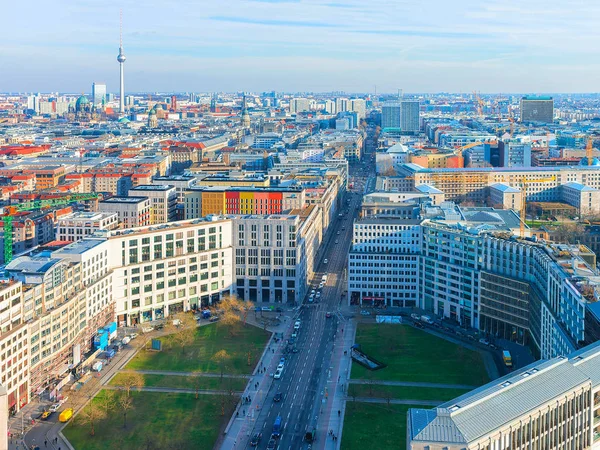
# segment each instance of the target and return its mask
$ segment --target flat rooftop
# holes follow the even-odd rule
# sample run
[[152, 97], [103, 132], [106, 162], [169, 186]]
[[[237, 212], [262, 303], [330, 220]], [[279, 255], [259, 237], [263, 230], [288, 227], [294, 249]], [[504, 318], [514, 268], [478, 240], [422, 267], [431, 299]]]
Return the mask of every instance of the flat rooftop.
[[141, 186], [134, 187], [129, 190], [131, 191], [166, 191], [174, 188], [174, 186], [168, 185], [139, 185]]
[[146, 197], [137, 196], [134, 196], [130, 197], [112, 197], [102, 201], [98, 203], [103, 204], [119, 204], [117, 203], [126, 204], [134, 204], [143, 202], [148, 200], [148, 198]]

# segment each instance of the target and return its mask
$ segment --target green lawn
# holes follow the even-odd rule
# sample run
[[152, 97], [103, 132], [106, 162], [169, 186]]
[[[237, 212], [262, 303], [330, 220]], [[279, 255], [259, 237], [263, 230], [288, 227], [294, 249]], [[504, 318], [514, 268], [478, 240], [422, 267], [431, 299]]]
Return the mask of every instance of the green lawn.
[[[152, 387], [180, 388], [185, 389], [218, 390], [224, 390], [243, 391], [248, 381], [246, 378], [225, 378], [222, 380], [218, 377], [202, 377], [180, 376], [166, 375], [142, 374], [145, 381], [145, 386]], [[115, 375], [108, 384], [117, 386], [122, 385], [120, 381], [126, 374], [121, 372]]]
[[405, 448], [406, 436], [406, 418], [407, 410], [415, 406], [403, 405], [392, 405], [363, 403], [349, 401], [346, 406], [341, 446], [341, 450], [360, 450], [376, 448], [378, 450], [395, 450]]
[[[220, 373], [220, 366], [210, 358], [219, 350], [225, 350], [231, 357], [230, 361], [225, 364], [224, 372], [230, 374], [250, 374], [261, 356], [270, 333], [250, 325], [240, 325], [235, 335], [231, 335], [229, 327], [216, 323], [198, 328], [196, 332], [196, 341], [182, 352], [181, 346], [173, 345], [169, 336], [162, 338], [163, 344], [163, 350], [159, 352], [147, 350], [142, 350], [127, 364], [126, 369], [139, 370], [160, 370], [190, 372], [197, 371], [205, 373]], [[248, 352], [250, 352], [250, 364], [248, 364]]]
[[368, 397], [384, 398], [398, 399], [415, 400], [448, 401], [470, 391], [461, 389], [427, 388], [417, 387], [389, 386], [373, 384], [372, 386], [366, 385], [359, 385], [351, 384], [348, 395], [350, 400], [354, 395], [357, 397]]
[[[118, 409], [110, 413], [107, 418], [97, 423], [95, 436], [90, 436], [90, 425], [81, 423], [78, 416], [62, 431], [76, 450], [105, 450], [109, 449], [150, 450], [177, 448], [212, 449], [222, 426], [230, 417], [234, 400], [227, 396], [228, 404], [225, 415], [221, 415], [221, 397], [205, 395], [196, 400], [194, 394], [181, 394], [142, 392], [131, 392], [134, 408], [127, 414], [127, 428], [123, 428], [123, 415]], [[101, 391], [93, 401], [98, 402], [105, 391]]]
[[399, 381], [415, 381], [479, 386], [489, 381], [481, 354], [432, 335], [421, 330], [405, 325], [379, 324], [359, 324], [356, 335], [355, 342], [361, 345], [361, 351], [388, 365], [385, 369], [370, 371], [356, 363], [352, 364], [352, 379], [365, 379]]

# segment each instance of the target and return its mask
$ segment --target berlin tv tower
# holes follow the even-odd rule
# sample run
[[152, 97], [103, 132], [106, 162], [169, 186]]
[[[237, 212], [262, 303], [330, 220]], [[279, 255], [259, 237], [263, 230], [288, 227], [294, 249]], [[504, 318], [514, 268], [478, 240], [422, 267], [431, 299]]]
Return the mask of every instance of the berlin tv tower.
[[123, 51], [122, 32], [122, 9], [120, 15], [120, 42], [119, 53], [117, 59], [119, 63], [120, 69], [120, 96], [119, 103], [120, 113], [123, 114], [125, 113], [125, 102], [124, 79], [124, 63], [126, 59]]

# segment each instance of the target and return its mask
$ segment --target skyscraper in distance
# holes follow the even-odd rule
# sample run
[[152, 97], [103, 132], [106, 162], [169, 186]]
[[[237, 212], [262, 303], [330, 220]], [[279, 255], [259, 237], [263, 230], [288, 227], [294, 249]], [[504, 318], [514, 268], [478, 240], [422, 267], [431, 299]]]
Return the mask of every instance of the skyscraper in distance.
[[400, 128], [403, 133], [418, 133], [420, 129], [420, 102], [417, 100], [402, 100], [400, 103]]
[[546, 96], [524, 96], [520, 102], [520, 122], [531, 122], [552, 123], [554, 118], [554, 102], [552, 97]]
[[120, 19], [120, 42], [119, 53], [117, 59], [119, 63], [120, 69], [120, 89], [119, 108], [119, 112], [124, 115], [125, 109], [124, 102], [125, 98], [124, 81], [124, 63], [126, 59], [123, 49], [122, 36], [122, 12], [121, 10]]
[[107, 100], [106, 95], [106, 83], [93, 82], [92, 87], [92, 100], [95, 107], [102, 106], [103, 102]]
[[382, 124], [381, 126], [383, 129], [388, 128], [400, 128], [401, 116], [401, 106], [399, 101], [388, 101], [383, 104], [382, 109]]

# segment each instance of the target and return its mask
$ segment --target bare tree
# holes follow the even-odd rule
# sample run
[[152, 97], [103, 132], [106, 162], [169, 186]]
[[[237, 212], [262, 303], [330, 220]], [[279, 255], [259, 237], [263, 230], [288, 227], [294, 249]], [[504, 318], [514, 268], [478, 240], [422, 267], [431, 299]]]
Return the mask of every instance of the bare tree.
[[120, 385], [125, 389], [127, 397], [129, 397], [131, 389], [136, 388], [142, 388], [145, 384], [145, 379], [143, 375], [139, 373], [135, 372], [125, 372], [121, 378]]
[[116, 399], [115, 391], [109, 390], [104, 390], [102, 394], [98, 401], [104, 412], [108, 415], [113, 408], [114, 410]]
[[92, 399], [85, 408], [83, 408], [77, 417], [79, 422], [84, 425], [90, 425], [90, 435], [93, 436], [95, 435], [95, 427], [98, 422], [103, 419], [107, 416], [106, 412], [100, 407], [99, 402], [96, 402]]
[[231, 356], [226, 350], [222, 349], [221, 349], [212, 356], [211, 360], [212, 360], [217, 364], [219, 365], [221, 377], [221, 381], [223, 379], [224, 371], [227, 364], [230, 360]]
[[118, 399], [118, 403], [119, 407], [123, 414], [124, 421], [123, 425], [123, 429], [127, 427], [127, 412], [133, 408], [133, 398], [127, 395], [121, 395]]
[[253, 303], [248, 301], [243, 301], [234, 295], [230, 295], [221, 300], [216, 308], [214, 308], [213, 313], [219, 315], [220, 319], [220, 325], [228, 328], [230, 335], [235, 336], [239, 330], [240, 323], [246, 324], [247, 318], [249, 313], [254, 307]]
[[175, 345], [181, 346], [182, 353], [185, 353], [185, 347], [192, 344], [195, 340], [197, 327], [197, 323], [192, 315], [183, 311], [172, 316], [167, 327], [167, 331], [171, 332], [170, 338]]
[[191, 378], [195, 392], [195, 399], [199, 399], [199, 391], [202, 384], [201, 372], [197, 371], [191, 374]]

